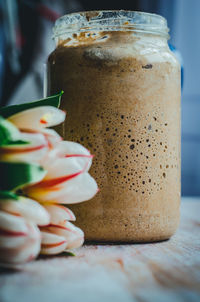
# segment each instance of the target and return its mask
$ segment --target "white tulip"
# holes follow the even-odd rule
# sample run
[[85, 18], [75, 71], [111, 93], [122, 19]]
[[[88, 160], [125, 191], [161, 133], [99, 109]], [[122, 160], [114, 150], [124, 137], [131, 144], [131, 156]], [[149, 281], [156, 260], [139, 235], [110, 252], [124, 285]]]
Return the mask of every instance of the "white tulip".
[[40, 163], [43, 159], [45, 155], [46, 155], [49, 148], [48, 142], [44, 135], [40, 133], [21, 133], [21, 135], [20, 139], [29, 142], [26, 144], [12, 145], [4, 146], [0, 148], [0, 159], [1, 161], [28, 162], [35, 162]]
[[26, 192], [30, 197], [39, 201], [40, 202], [48, 202], [64, 204], [70, 204], [82, 202], [90, 199], [95, 196], [98, 191], [97, 184], [93, 178], [87, 173], [79, 172], [81, 173], [77, 173], [70, 175], [65, 176], [67, 177], [62, 177], [48, 180], [44, 180], [37, 184], [30, 186], [26, 188]]
[[77, 143], [67, 141], [63, 141], [59, 134], [55, 130], [46, 128], [57, 125], [64, 121], [65, 117], [65, 113], [61, 110], [51, 106], [42, 106], [18, 112], [7, 119], [19, 129], [18, 138], [28, 142], [27, 144], [9, 145], [0, 147], [0, 160], [5, 161], [37, 163], [44, 168], [45, 173], [38, 183], [30, 184], [23, 188], [23, 192], [27, 197], [20, 196], [18, 200], [9, 199], [5, 200], [0, 200], [0, 262], [5, 264], [14, 266], [31, 260], [37, 257], [38, 253], [53, 255], [60, 253], [67, 249], [77, 248], [83, 244], [84, 240], [84, 235], [83, 231], [68, 221], [75, 221], [75, 216], [71, 210], [59, 204], [70, 204], [82, 202], [92, 198], [99, 191], [95, 181], [88, 172], [91, 166], [93, 157], [87, 149]]
[[49, 254], [51, 255], [60, 253], [64, 251], [67, 247], [67, 239], [66, 241], [65, 237], [59, 236], [55, 234], [46, 232], [45, 231], [41, 231], [42, 238], [41, 253], [42, 254]]
[[[50, 216], [48, 212], [49, 211], [44, 210], [46, 209], [36, 201], [29, 198], [24, 197], [20, 196], [18, 200], [13, 200], [11, 199], [0, 202], [0, 210], [2, 210], [15, 215], [20, 215], [24, 217], [27, 221], [31, 221], [40, 226], [49, 224], [50, 220]], [[13, 216], [12, 219], [13, 221]]]
[[11, 116], [7, 119], [11, 122], [17, 127], [20, 129], [28, 129], [39, 130], [43, 128], [50, 127], [57, 125], [61, 123], [65, 120], [65, 112], [59, 109], [52, 106], [39, 106], [41, 107], [37, 107], [30, 109], [22, 111]]
[[60, 236], [66, 240], [68, 249], [80, 247], [83, 244], [84, 240], [84, 234], [82, 230], [74, 225], [68, 221], [63, 221], [62, 223], [55, 225], [57, 224], [50, 224], [47, 226], [41, 228], [42, 231], [48, 233], [54, 234]]
[[63, 140], [61, 136], [54, 130], [53, 129], [43, 128], [40, 132], [45, 136], [48, 142], [49, 147], [52, 148], [56, 147], [58, 143], [59, 143]]
[[[21, 217], [18, 217], [2, 211], [0, 211], [0, 233], [1, 235], [14, 236], [27, 236], [28, 232], [28, 229], [26, 221]], [[5, 201], [1, 201], [2, 204]]]
[[60, 177], [79, 172], [87, 172], [91, 166], [93, 157], [87, 149], [80, 145], [80, 144], [68, 141], [62, 141], [56, 145], [54, 149], [50, 151], [44, 160], [42, 164], [44, 168], [48, 171], [44, 179], [50, 179]]
[[87, 172], [91, 165], [93, 157], [87, 149], [77, 143], [61, 141], [63, 142], [58, 143], [56, 147], [48, 153], [42, 164], [47, 173], [44, 179], [39, 183], [33, 186], [27, 187], [26, 191], [29, 196], [41, 202], [49, 202], [65, 204], [78, 203], [92, 198], [97, 193], [98, 189], [96, 182]]
[[[8, 214], [8, 213], [0, 211], [0, 248], [17, 248], [21, 246], [23, 246], [27, 239], [29, 231], [28, 226], [24, 219], [23, 218]], [[4, 203], [4, 201], [0, 203]]]
[[[4, 224], [4, 229], [0, 228], [0, 262], [11, 265], [20, 264], [30, 261], [37, 257], [40, 251], [41, 239], [40, 231], [36, 225], [31, 222], [26, 222], [23, 218], [12, 215], [6, 213], [3, 216], [1, 211], [1, 219], [2, 217], [5, 223], [6, 220], [6, 228]], [[16, 227], [18, 225], [19, 230], [22, 226], [22, 220], [26, 226], [26, 233], [18, 232], [13, 230], [14, 226]], [[10, 218], [9, 216], [14, 216]], [[22, 239], [23, 236], [23, 241]]]
[[67, 220], [75, 221], [75, 216], [72, 211], [64, 206], [63, 206], [56, 204], [51, 204], [45, 205], [44, 203], [44, 208], [46, 209], [50, 216], [50, 223], [53, 224], [60, 224], [63, 222]]

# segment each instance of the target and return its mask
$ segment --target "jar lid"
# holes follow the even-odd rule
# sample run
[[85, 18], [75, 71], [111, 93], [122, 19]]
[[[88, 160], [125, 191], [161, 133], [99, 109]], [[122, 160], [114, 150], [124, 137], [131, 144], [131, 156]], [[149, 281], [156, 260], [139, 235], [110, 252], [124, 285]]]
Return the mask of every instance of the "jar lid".
[[63, 16], [56, 20], [55, 25], [53, 29], [53, 37], [55, 38], [63, 34], [69, 33], [69, 34], [73, 33], [93, 31], [93, 32], [106, 31], [130, 31], [146, 33], [157, 34], [164, 36], [168, 39], [168, 31], [167, 22], [165, 18], [159, 15], [155, 14], [140, 12], [136, 11], [114, 10], [106, 10], [104, 11], [88, 11], [68, 14]]

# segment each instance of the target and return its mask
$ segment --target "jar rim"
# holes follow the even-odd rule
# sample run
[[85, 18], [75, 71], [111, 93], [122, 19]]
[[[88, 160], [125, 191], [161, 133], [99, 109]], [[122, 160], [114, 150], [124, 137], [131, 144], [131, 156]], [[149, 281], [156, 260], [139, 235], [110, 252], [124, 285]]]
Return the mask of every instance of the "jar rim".
[[57, 19], [53, 28], [53, 38], [57, 38], [63, 34], [71, 34], [79, 32], [86, 32], [91, 31], [95, 32], [106, 31], [131, 31], [136, 32], [153, 34], [160, 35], [164, 37], [169, 38], [168, 34], [169, 30], [167, 26], [167, 20], [163, 16], [156, 14], [136, 11], [124, 10], [104, 10], [100, 11], [96, 10], [97, 11], [88, 11], [78, 12], [67, 14]]

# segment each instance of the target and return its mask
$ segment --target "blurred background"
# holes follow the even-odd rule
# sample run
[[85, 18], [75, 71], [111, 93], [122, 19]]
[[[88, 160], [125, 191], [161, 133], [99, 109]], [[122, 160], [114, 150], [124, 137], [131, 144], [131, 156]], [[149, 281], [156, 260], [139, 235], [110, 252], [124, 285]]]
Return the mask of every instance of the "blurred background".
[[0, 0], [0, 106], [15, 104], [42, 98], [43, 94], [43, 86], [44, 64], [49, 54], [54, 48], [54, 43], [52, 39], [52, 28], [55, 21], [58, 17], [67, 13], [84, 10], [109, 9], [125, 9], [142, 11], [161, 14], [167, 19], [171, 37], [169, 43], [178, 50], [178, 54], [181, 59], [184, 70], [184, 74], [182, 94], [182, 195], [191, 196], [200, 196], [200, 82], [200, 78], [198, 73], [200, 69], [200, 0], [124, 0], [119, 2], [112, 0], [19, 0]]

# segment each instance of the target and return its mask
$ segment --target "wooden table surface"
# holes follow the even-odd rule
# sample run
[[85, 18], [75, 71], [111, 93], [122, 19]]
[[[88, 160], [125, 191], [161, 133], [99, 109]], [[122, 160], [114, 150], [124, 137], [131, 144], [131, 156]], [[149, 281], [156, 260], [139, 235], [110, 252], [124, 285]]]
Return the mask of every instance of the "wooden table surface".
[[68, 302], [66, 301], [75, 302], [84, 301], [91, 302], [97, 301], [106, 302], [117, 302], [142, 301], [155, 302], [159, 301], [166, 302], [171, 301], [175, 302], [184, 301], [200, 301], [200, 199], [193, 199], [185, 198], [182, 203], [181, 208], [181, 224], [176, 234], [168, 241], [159, 243], [149, 244], [115, 245], [87, 245], [79, 249], [76, 253], [77, 257], [55, 257], [37, 260], [24, 266], [23, 270], [15, 272], [0, 270], [0, 302]]

